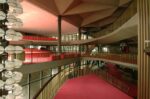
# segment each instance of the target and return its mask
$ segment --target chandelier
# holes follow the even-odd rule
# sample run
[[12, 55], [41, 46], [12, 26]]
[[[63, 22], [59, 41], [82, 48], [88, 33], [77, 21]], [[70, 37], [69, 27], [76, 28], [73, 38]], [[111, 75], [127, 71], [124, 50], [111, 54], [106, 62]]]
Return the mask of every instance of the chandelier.
[[[23, 75], [21, 72], [15, 71], [13, 70], [21, 67], [23, 62], [20, 60], [16, 58], [16, 55], [23, 52], [23, 48], [19, 46], [17, 46], [9, 45], [9, 42], [12, 41], [18, 41], [22, 39], [23, 37], [23, 35], [21, 33], [14, 30], [12, 29], [21, 27], [23, 24], [23, 22], [16, 16], [23, 13], [23, 10], [19, 1], [17, 0], [0, 0], [0, 99], [15, 99], [19, 96], [22, 95], [22, 87], [18, 84], [21, 80]], [[8, 56], [13, 56], [13, 58], [9, 58]]]

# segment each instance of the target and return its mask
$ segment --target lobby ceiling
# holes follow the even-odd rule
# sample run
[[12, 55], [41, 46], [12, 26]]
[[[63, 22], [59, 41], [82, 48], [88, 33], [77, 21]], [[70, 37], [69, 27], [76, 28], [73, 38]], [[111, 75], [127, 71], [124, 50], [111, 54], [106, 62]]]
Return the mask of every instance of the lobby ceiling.
[[78, 27], [91, 28], [98, 28], [109, 24], [115, 21], [118, 16], [116, 15], [120, 15], [121, 11], [120, 9], [127, 7], [127, 6], [131, 0], [22, 0], [21, 4], [22, 4], [24, 11], [25, 12], [21, 15], [17, 17], [20, 17], [23, 21], [24, 25], [23, 28], [17, 29], [15, 29], [24, 32], [35, 34], [46, 35], [57, 35], [57, 16], [60, 15], [61, 15], [63, 19], [62, 24], [62, 33], [65, 34], [77, 33], [78, 31]]

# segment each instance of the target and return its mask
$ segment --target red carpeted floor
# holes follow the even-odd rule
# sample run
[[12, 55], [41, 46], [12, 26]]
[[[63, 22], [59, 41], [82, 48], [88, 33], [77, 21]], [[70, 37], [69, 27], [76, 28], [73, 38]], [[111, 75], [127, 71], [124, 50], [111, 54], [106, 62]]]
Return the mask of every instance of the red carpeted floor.
[[127, 95], [121, 91], [111, 85], [105, 81], [101, 79], [97, 76], [93, 74], [89, 75], [73, 79], [67, 81], [60, 89], [55, 97], [55, 99], [133, 99], [133, 98]]

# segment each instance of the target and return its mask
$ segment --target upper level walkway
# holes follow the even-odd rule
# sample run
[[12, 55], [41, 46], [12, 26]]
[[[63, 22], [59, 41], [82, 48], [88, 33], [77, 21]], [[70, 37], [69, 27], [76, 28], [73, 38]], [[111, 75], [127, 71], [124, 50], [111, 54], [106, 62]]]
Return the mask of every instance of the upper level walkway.
[[101, 61], [108, 62], [120, 65], [126, 67], [130, 68], [137, 69], [137, 57], [136, 55], [124, 54], [100, 54], [93, 56], [86, 54], [81, 55], [81, 57], [79, 54], [75, 55], [71, 54], [63, 54], [58, 57], [59, 56], [55, 56], [58, 58], [54, 58], [56, 57], [54, 56], [53, 60], [45, 62], [33, 64], [25, 64], [22, 66], [23, 67], [16, 70], [23, 72], [21, 73], [27, 74], [31, 73], [36, 72], [50, 68], [53, 68], [65, 65], [70, 64], [74, 62], [77, 62], [81, 60], [97, 60]]
[[137, 69], [137, 55], [133, 54], [119, 54], [105, 53], [98, 53], [100, 54], [92, 55], [86, 54], [82, 55], [82, 59], [87, 60], [98, 60], [106, 62], [114, 63], [115, 64], [122, 65], [129, 68]]
[[133, 98], [124, 93], [118, 89], [111, 85], [105, 81], [100, 77], [97, 76], [93, 74], [89, 74], [91, 75], [88, 75], [72, 79], [67, 81], [59, 90], [54, 99], [133, 99]]

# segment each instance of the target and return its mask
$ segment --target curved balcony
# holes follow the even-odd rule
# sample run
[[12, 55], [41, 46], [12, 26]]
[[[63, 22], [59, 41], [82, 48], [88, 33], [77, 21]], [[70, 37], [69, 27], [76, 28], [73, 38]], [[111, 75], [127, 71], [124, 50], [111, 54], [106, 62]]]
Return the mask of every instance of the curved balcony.
[[117, 20], [113, 23], [107, 27], [103, 29], [99, 32], [97, 33], [95, 33], [91, 36], [95, 37], [99, 37], [110, 33], [114, 31], [124, 24], [125, 23], [137, 13], [137, 0], [133, 0], [129, 6]]
[[55, 96], [57, 91], [63, 83], [67, 80], [71, 78], [77, 77], [83, 75], [87, 73], [87, 69], [85, 67], [82, 69], [80, 71], [78, 67], [74, 67], [68, 68], [70, 67], [66, 68], [60, 71], [56, 74], [44, 84], [44, 85], [37, 93], [33, 98], [34, 99], [47, 99], [48, 96], [49, 98], [50, 99], [54, 99], [54, 95]]
[[84, 56], [89, 57], [101, 58], [105, 59], [118, 61], [123, 62], [134, 64], [137, 64], [137, 55], [133, 54], [118, 54], [104, 53], [98, 53], [100, 54], [92, 55], [84, 55], [82, 56], [86, 57]]
[[106, 62], [114, 63], [115, 64], [122, 65], [129, 68], [137, 69], [137, 55], [135, 54], [118, 54], [104, 53], [98, 53], [100, 54], [93, 55], [87, 54], [83, 54], [82, 56], [84, 60], [100, 60]]
[[[92, 74], [90, 73], [100, 74], [101, 76], [100, 78], [96, 78], [100, 80], [103, 82], [105, 82], [106, 85], [110, 86], [110, 88], [112, 91], [112, 89], [118, 92], [118, 94], [124, 94], [121, 92], [123, 91], [124, 92], [128, 94], [129, 95], [125, 95], [130, 99], [132, 97], [136, 97], [137, 95], [137, 89], [136, 84], [132, 83], [133, 82], [129, 82], [125, 80], [123, 79], [125, 78], [117, 79], [116, 76], [112, 75], [110, 71], [106, 71], [101, 69], [96, 69], [98, 70], [91, 71], [89, 67], [88, 69], [88, 66], [85, 66], [78, 68], [78, 66], [74, 67], [72, 67], [63, 69], [52, 77], [53, 78], [49, 79], [37, 93], [34, 97], [33, 99], [47, 99], [48, 96], [49, 98], [50, 99], [54, 99], [55, 96], [58, 91], [58, 90], [62, 85], [65, 81], [70, 79], [73, 80], [70, 78], [75, 78], [81, 76], [86, 77], [82, 75]], [[117, 87], [118, 89], [116, 89], [115, 87], [115, 89], [111, 87], [112, 86], [107, 83], [110, 82], [109, 83]], [[102, 80], [104, 80], [104, 79], [109, 82], [106, 82]], [[123, 75], [118, 72], [120, 76]], [[109, 94], [110, 97], [113, 94]], [[122, 91], [121, 91], [117, 90], [119, 89], [122, 90]], [[103, 97], [106, 97], [104, 94]], [[99, 87], [101, 86], [96, 86]], [[72, 90], [74, 89], [69, 89]], [[84, 84], [86, 84], [85, 82]], [[102, 73], [104, 74], [101, 74]], [[79, 82], [78, 83], [79, 85]], [[76, 86], [77, 88], [77, 85]]]
[[[84, 61], [87, 60], [83, 57], [77, 57], [71, 58], [71, 56], [64, 56], [62, 53], [62, 60], [60, 60], [61, 58], [58, 60], [54, 60], [50, 62], [47, 62], [35, 64], [22, 65], [24, 66], [20, 69], [16, 69], [24, 74], [28, 74], [35, 73], [40, 71], [47, 70], [49, 68], [54, 68], [63, 67], [64, 65], [65, 69], [64, 67], [61, 72], [60, 72], [56, 75], [51, 78], [50, 79], [44, 86], [45, 86], [43, 89], [43, 86], [41, 90], [38, 94], [35, 99], [42, 99], [41, 96], [44, 99], [46, 99], [46, 97], [50, 97], [50, 99], [55, 99], [52, 97], [54, 97], [58, 89], [62, 84], [63, 83], [68, 79], [74, 77], [72, 78], [79, 76], [89, 73], [92, 73], [90, 72], [91, 70], [93, 71], [91, 68], [95, 66], [90, 67], [84, 63], [84, 66], [83, 63], [79, 69], [77, 64], [73, 66], [71, 65], [66, 67], [67, 64], [70, 64], [75, 63], [80, 61]], [[104, 61], [109, 62], [107, 61], [111, 62], [108, 64], [112, 64], [116, 62], [114, 61], [109, 61], [112, 60], [116, 55], [116, 61], [118, 62], [119, 59], [123, 61], [124, 60], [129, 58], [130, 56], [131, 55], [122, 55], [122, 57], [117, 56], [119, 55], [111, 54], [110, 56], [107, 52], [107, 54], [101, 54], [96, 56], [100, 56], [95, 60], [99, 59], [100, 61]], [[105, 78], [108, 79], [115, 79], [112, 81], [117, 81], [117, 83], [120, 83], [119, 88], [125, 88], [129, 89], [131, 88], [127, 93], [131, 92], [132, 89], [132, 86], [130, 86], [125, 82], [121, 79], [118, 80], [115, 78], [109, 73], [108, 73], [104, 75], [109, 77]], [[95, 56], [91, 56], [87, 55], [88, 59], [89, 60], [94, 60]], [[134, 59], [132, 57], [132, 55], [130, 59]], [[122, 64], [125, 62], [119, 62]], [[126, 62], [129, 61], [131, 60], [126, 60]], [[123, 56], [124, 56], [126, 57], [124, 59]], [[93, 57], [90, 59], [89, 58], [89, 57]], [[116, 82], [112, 82], [115, 83], [116, 85]], [[129, 64], [124, 64], [127, 65]], [[116, 64], [118, 64], [117, 62]], [[106, 72], [108, 72], [107, 70]], [[69, 68], [71, 69], [68, 69]], [[59, 78], [60, 77], [62, 78]]]
[[[22, 59], [23, 56], [25, 56], [25, 59], [23, 68], [24, 68], [25, 70], [26, 66], [30, 66], [32, 69], [32, 65], [37, 67], [41, 65], [43, 65], [47, 66], [54, 63], [56, 66], [55, 61], [56, 63], [60, 61], [65, 62], [71, 61], [72, 62], [78, 60], [98, 60], [106, 62], [108, 62], [124, 66], [125, 67], [136, 69], [137, 69], [137, 55], [135, 54], [126, 54], [122, 53], [122, 54], [104, 53], [100, 53], [93, 55], [87, 54], [89, 53], [84, 54], [83, 52], [83, 54], [77, 53], [63, 53], [60, 55], [56, 55], [56, 53], [51, 53], [49, 52], [36, 50], [31, 53], [30, 51], [26, 52], [28, 51], [24, 52], [26, 53], [25, 55], [21, 55], [17, 56], [18, 59]], [[24, 72], [23, 70], [22, 72]]]

